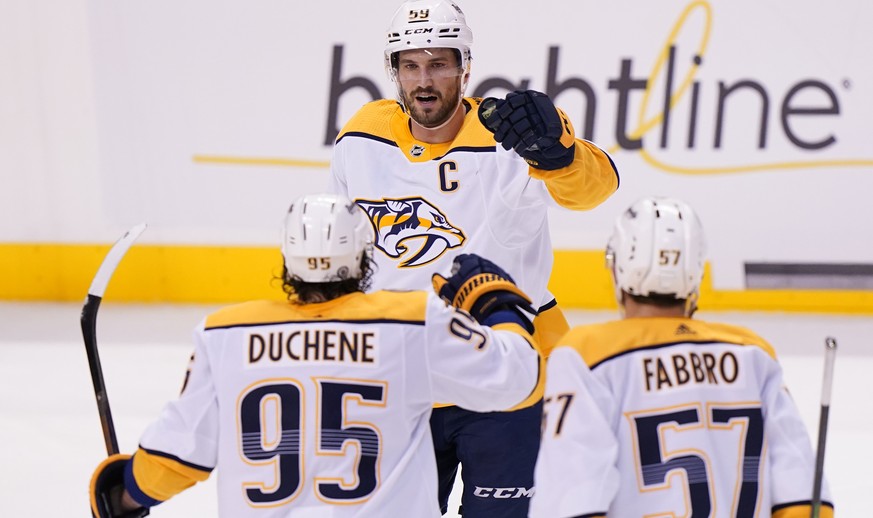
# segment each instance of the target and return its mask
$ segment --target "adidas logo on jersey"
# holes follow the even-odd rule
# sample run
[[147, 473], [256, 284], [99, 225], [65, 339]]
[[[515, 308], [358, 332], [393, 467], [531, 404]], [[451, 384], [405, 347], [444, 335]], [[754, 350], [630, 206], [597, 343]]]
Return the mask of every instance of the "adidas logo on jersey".
[[691, 334], [696, 334], [696, 332], [691, 329], [684, 324], [680, 324], [677, 328], [675, 332], [676, 335]]

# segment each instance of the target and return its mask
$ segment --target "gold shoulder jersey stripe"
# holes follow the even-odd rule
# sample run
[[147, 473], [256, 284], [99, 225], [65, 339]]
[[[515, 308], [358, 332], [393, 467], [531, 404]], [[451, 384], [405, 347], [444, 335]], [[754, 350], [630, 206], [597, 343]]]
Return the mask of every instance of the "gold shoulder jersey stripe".
[[348, 133], [362, 133], [388, 140], [393, 142], [389, 122], [396, 111], [402, 111], [398, 102], [386, 99], [382, 99], [367, 103], [347, 122], [338, 135], [336, 140], [339, 141]]
[[687, 318], [631, 318], [604, 323], [577, 327], [571, 330], [560, 342], [558, 346], [568, 346], [576, 350], [589, 367], [593, 368], [613, 358], [632, 352], [678, 343], [710, 343], [715, 342], [758, 347], [775, 359], [775, 351], [769, 343], [748, 329], [733, 325], [713, 323]]
[[477, 111], [481, 98], [465, 98], [464, 102], [468, 110], [459, 134], [453, 141], [445, 143], [425, 143], [414, 138], [410, 129], [410, 118], [396, 101], [386, 100], [373, 101], [364, 106], [348, 122], [338, 136], [337, 141], [347, 137], [358, 137], [369, 138], [398, 146], [409, 161], [417, 163], [438, 159], [456, 151], [494, 151], [496, 144], [492, 135], [479, 121]]
[[297, 321], [341, 320], [348, 321], [396, 321], [411, 324], [419, 324], [424, 321], [426, 310], [426, 292], [420, 291], [399, 292], [386, 290], [367, 294], [357, 292], [327, 302], [302, 305], [287, 301], [264, 300], [248, 302], [223, 308], [208, 316], [206, 320], [206, 329], [224, 328], [238, 326], [252, 326]]

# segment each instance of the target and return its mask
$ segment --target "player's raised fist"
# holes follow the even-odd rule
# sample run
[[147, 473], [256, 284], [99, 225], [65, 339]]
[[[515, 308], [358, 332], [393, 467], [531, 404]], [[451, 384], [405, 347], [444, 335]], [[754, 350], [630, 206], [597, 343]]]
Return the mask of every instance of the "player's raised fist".
[[493, 133], [495, 140], [507, 150], [513, 149], [534, 168], [545, 170], [556, 170], [567, 166], [573, 161], [575, 150], [575, 132], [567, 116], [557, 108], [546, 94], [532, 90], [510, 92], [504, 99], [486, 98], [480, 104], [478, 114], [483, 125]]
[[452, 270], [452, 275], [446, 278], [438, 274], [432, 275], [432, 282], [436, 293], [448, 303], [468, 312], [479, 322], [486, 325], [510, 321], [518, 323], [532, 332], [533, 328], [526, 313], [534, 315], [535, 311], [531, 306], [531, 300], [515, 284], [511, 276], [491, 261], [475, 254], [461, 254], [454, 259]]

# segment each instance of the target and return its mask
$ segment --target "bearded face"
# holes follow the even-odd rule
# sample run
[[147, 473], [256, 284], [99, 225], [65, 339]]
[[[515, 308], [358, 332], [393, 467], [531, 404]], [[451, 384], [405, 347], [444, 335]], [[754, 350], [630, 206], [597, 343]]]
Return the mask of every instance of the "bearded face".
[[456, 77], [448, 84], [444, 88], [440, 88], [435, 85], [426, 87], [416, 87], [409, 91], [404, 89], [401, 94], [403, 103], [407, 108], [412, 119], [420, 125], [426, 128], [438, 127], [446, 122], [455, 112], [460, 102], [460, 77]]
[[450, 119], [457, 109], [461, 99], [461, 90], [464, 73], [460, 66], [456, 52], [452, 49], [441, 48], [404, 51], [400, 53], [397, 69], [398, 88], [401, 99], [413, 120], [420, 125], [426, 128], [438, 127]]

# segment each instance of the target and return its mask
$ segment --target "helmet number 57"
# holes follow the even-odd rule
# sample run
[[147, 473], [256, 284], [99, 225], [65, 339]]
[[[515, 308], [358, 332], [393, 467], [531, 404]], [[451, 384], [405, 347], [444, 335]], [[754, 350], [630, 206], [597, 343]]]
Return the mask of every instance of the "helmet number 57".
[[681, 253], [680, 250], [665, 250], [661, 249], [659, 255], [659, 265], [678, 265]]

